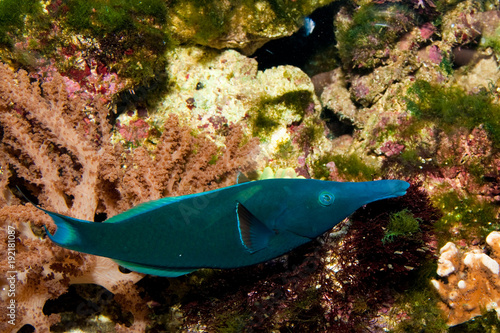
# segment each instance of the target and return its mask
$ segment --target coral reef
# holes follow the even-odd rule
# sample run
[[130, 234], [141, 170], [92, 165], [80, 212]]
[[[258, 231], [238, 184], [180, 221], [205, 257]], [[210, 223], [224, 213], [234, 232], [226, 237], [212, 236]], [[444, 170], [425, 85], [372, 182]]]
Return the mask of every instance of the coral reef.
[[[39, 201], [46, 203], [48, 209], [75, 216], [82, 219], [93, 220], [96, 213], [105, 213], [111, 216], [139, 202], [165, 196], [181, 195], [191, 191], [202, 191], [232, 182], [231, 176], [238, 169], [245, 170], [251, 164], [249, 160], [256, 142], [252, 140], [240, 147], [244, 136], [236, 124], [228, 129], [224, 150], [201, 136], [193, 137], [188, 128], [180, 126], [175, 116], [168, 117], [162, 134], [158, 134], [158, 144], [150, 156], [142, 147], [128, 153], [118, 146], [112, 147], [110, 143], [110, 127], [106, 119], [109, 111], [103, 104], [85, 105], [78, 99], [68, 100], [62, 80], [59, 76], [42, 85], [42, 89], [35, 83], [30, 84], [28, 78], [22, 71], [14, 73], [4, 65], [2, 71], [2, 122], [3, 133], [2, 156], [15, 171], [15, 177], [24, 180], [24, 184]], [[139, 171], [142, 167], [152, 169], [150, 174]], [[193, 147], [200, 149], [193, 153]]]
[[[346, 3], [336, 15], [336, 27], [341, 36], [338, 45], [342, 66], [316, 76], [313, 80], [322, 105], [333, 113], [328, 128], [353, 125], [351, 132], [342, 132], [332, 140], [331, 150], [316, 160], [313, 174], [319, 178], [345, 180], [347, 175], [339, 172], [350, 168], [340, 165], [334, 157], [355, 157], [364, 165], [372, 167], [374, 171], [357, 173], [369, 177], [380, 172], [418, 180], [428, 192], [434, 206], [443, 213], [433, 226], [437, 243], [441, 246], [447, 242], [479, 244], [490, 232], [499, 229], [498, 186], [499, 153], [497, 137], [498, 123], [498, 53], [496, 49], [497, 34], [493, 28], [498, 26], [497, 4], [486, 2], [462, 1], [458, 3], [438, 3], [402, 1], [404, 8], [399, 1], [375, 1], [366, 3], [358, 1], [359, 8]], [[435, 298], [430, 290], [425, 298], [408, 296], [402, 309], [419, 308], [414, 302], [427, 302], [431, 304]], [[400, 27], [391, 21], [398, 14], [409, 14]], [[350, 37], [348, 26], [364, 31], [358, 36]], [[360, 19], [367, 15], [378, 19], [364, 21]], [[403, 320], [396, 330], [406, 331]], [[347, 163], [355, 170], [354, 163]]]
[[[151, 153], [141, 147], [131, 150], [118, 144], [113, 147], [110, 138], [111, 127], [107, 119], [109, 108], [101, 102], [68, 97], [63, 78], [56, 74], [41, 84], [36, 81], [31, 83], [25, 71], [14, 72], [6, 65], [1, 65], [0, 103], [1, 163], [0, 182], [1, 186], [0, 211], [2, 218], [3, 244], [7, 247], [7, 230], [16, 230], [15, 282], [16, 288], [15, 300], [19, 306], [15, 324], [29, 324], [42, 331], [59, 320], [56, 316], [45, 317], [42, 311], [45, 301], [60, 296], [71, 283], [97, 283], [114, 293], [117, 301], [133, 313], [135, 320], [132, 329], [141, 331], [145, 330], [147, 309], [142, 305], [135, 283], [143, 276], [135, 273], [125, 274], [120, 272], [116, 263], [56, 247], [48, 241], [34, 236], [27, 223], [31, 222], [34, 226], [47, 225], [53, 230], [54, 226], [46, 216], [36, 212], [35, 207], [23, 206], [14, 194], [14, 185], [23, 188], [27, 195], [45, 208], [86, 220], [109, 217], [147, 200], [208, 190], [233, 183], [238, 170], [244, 171], [252, 166], [258, 142], [254, 139], [246, 139], [237, 124], [228, 128], [224, 148], [218, 148], [212, 141], [201, 135], [194, 137], [188, 127], [181, 126], [175, 116], [169, 117], [159, 136], [156, 148]], [[10, 258], [4, 253], [1, 261], [2, 271], [8, 271]], [[7, 281], [2, 280], [2, 286], [8, 285]], [[34, 292], [37, 298], [31, 298]]]
[[105, 2], [97, 1], [27, 1], [21, 6], [11, 1], [2, 2], [0, 12], [5, 21], [0, 33], [2, 40], [0, 51], [1, 59], [5, 62], [28, 69], [34, 74], [38, 71], [45, 76], [47, 68], [54, 67], [61, 73], [66, 73], [79, 84], [89, 85], [89, 67], [96, 66], [101, 74], [111, 73], [118, 74], [123, 84], [130, 87], [136, 84], [147, 84], [153, 77], [156, 81], [164, 70], [166, 59], [162, 56], [170, 42], [165, 28], [167, 9], [166, 2], [159, 0], [153, 0], [136, 3], [119, 0]]
[[[55, 305], [75, 296], [75, 283], [93, 283], [110, 290], [103, 301], [96, 289], [82, 287], [97, 308], [79, 328], [84, 329], [90, 321], [109, 320], [103, 330], [132, 331], [372, 331], [446, 331], [443, 310], [452, 326], [484, 313], [485, 328], [497, 317], [499, 204], [500, 200], [500, 68], [499, 14], [498, 1], [448, 0], [261, 1], [149, 0], [144, 1], [0, 0], [0, 167], [0, 235], [5, 248], [16, 244], [16, 325], [30, 325], [41, 331], [64, 331], [79, 311], [59, 311]], [[411, 179], [413, 184], [406, 197], [364, 207], [339, 229], [287, 255], [262, 265], [229, 271], [203, 270], [174, 280], [123, 272], [111, 261], [56, 248], [44, 238], [43, 223], [53, 230], [52, 222], [24, 201], [18, 187], [31, 201], [43, 207], [80, 218], [102, 221], [146, 200], [198, 192], [232, 184], [241, 170], [252, 179], [295, 176], [338, 181], [360, 181], [388, 178]], [[266, 62], [265, 56], [276, 57], [267, 41], [295, 34], [288, 44], [325, 42], [312, 48], [291, 47], [290, 57]], [[303, 26], [306, 15], [315, 22], [314, 38], [308, 40]], [[2, 300], [9, 301], [10, 281], [1, 276]], [[8, 272], [13, 258], [2, 251], [0, 267]], [[296, 49], [304, 52], [299, 68], [289, 65]], [[477, 293], [490, 288], [490, 299], [480, 302]], [[112, 298], [105, 314], [100, 306]], [[438, 264], [435, 251], [444, 245]], [[312, 11], [331, 3], [324, 13]], [[466, 328], [459, 324], [449, 332]]]
[[249, 55], [270, 40], [291, 35], [304, 24], [304, 18], [316, 9], [333, 1], [329, 0], [291, 2], [271, 1], [202, 1], [198, 0], [180, 1], [146, 0], [138, 3], [121, 0], [102, 1], [62, 0], [39, 1], [35, 0], [24, 1], [21, 7], [15, 1], [7, 0], [0, 5], [0, 15], [3, 19], [0, 25], [0, 56], [4, 62], [36, 71], [53, 64], [60, 73], [70, 72], [78, 81], [86, 76], [84, 69], [93, 62], [106, 72], [118, 74], [124, 86], [133, 89], [139, 85], [160, 86], [165, 77], [165, 66], [167, 62], [165, 51], [180, 43], [196, 44], [218, 49], [237, 48]]
[[[329, 144], [324, 135], [326, 129], [320, 119], [320, 104], [314, 93], [313, 86], [308, 76], [299, 69], [291, 66], [280, 66], [259, 72], [255, 59], [246, 57], [233, 50], [221, 52], [212, 51], [197, 47], [178, 47], [168, 55], [172, 60], [168, 68], [170, 91], [165, 94], [156, 113], [150, 117], [150, 126], [161, 126], [167, 114], [176, 114], [190, 127], [211, 135], [216, 143], [220, 143], [228, 125], [244, 121], [247, 133], [261, 138], [261, 146], [271, 163], [271, 167], [297, 167], [299, 157], [305, 158], [312, 155], [314, 149], [318, 150]], [[119, 120], [123, 125], [135, 119], [136, 115], [121, 114]], [[115, 140], [122, 140], [118, 135]]]
[[442, 300], [440, 305], [446, 316], [448, 325], [453, 326], [462, 323], [482, 314], [486, 311], [495, 310], [500, 317], [500, 309], [498, 305], [500, 298], [499, 260], [500, 252], [500, 232], [494, 231], [487, 236], [486, 242], [490, 249], [490, 253], [486, 253], [482, 249], [476, 249], [466, 252], [459, 250], [454, 243], [449, 242], [441, 248], [437, 273], [440, 277], [439, 280], [431, 280]]
[[207, 1], [191, 0], [189, 1], [172, 1], [169, 7], [168, 15], [173, 35], [180, 40], [193, 42], [197, 44], [220, 49], [229, 48], [239, 49], [245, 54], [250, 54], [270, 40], [291, 35], [303, 25], [303, 19], [319, 7], [326, 5], [335, 0], [293, 1], [286, 2], [267, 0], [255, 2], [251, 1], [232, 1], [222, 2], [215, 0]]
[[405, 5], [397, 4], [386, 4], [382, 5], [369, 2], [359, 7], [351, 16], [347, 11], [347, 6], [344, 10], [339, 12], [335, 23], [339, 54], [343, 64], [346, 68], [357, 67], [373, 68], [383, 62], [385, 58], [389, 58], [390, 53], [389, 49], [395, 45], [395, 41], [414, 24], [415, 16]]
[[450, 127], [455, 128], [462, 126], [471, 131], [480, 125], [484, 126], [493, 145], [498, 147], [500, 143], [500, 107], [496, 104], [492, 103], [494, 97], [487, 91], [481, 91], [475, 94], [468, 94], [460, 88], [453, 87], [445, 88], [433, 85], [425, 81], [417, 80], [411, 87], [408, 92], [407, 106], [409, 111], [420, 120], [428, 121], [430, 120], [436, 123], [440, 129], [450, 133]]
[[[334, 328], [332, 331], [353, 332], [362, 331], [365, 326], [371, 331], [380, 331], [388, 329], [397, 330], [399, 325], [405, 324], [412, 328], [407, 331], [419, 331], [423, 321], [429, 323], [429, 328], [439, 325], [439, 312], [433, 311], [430, 302], [426, 313], [417, 314], [418, 303], [406, 303], [407, 308], [394, 307], [400, 291], [410, 292], [415, 287], [422, 291], [426, 289], [425, 280], [428, 276], [427, 262], [433, 259], [433, 248], [429, 246], [433, 238], [432, 225], [439, 217], [439, 212], [432, 207], [428, 197], [417, 184], [412, 184], [406, 196], [394, 201], [389, 201], [380, 206], [369, 205], [352, 216], [349, 231], [335, 245], [327, 248], [327, 254], [325, 258], [326, 270], [323, 274], [322, 283], [325, 293], [323, 305], [327, 308], [326, 314]], [[387, 234], [391, 232], [391, 220], [399, 219], [401, 215], [419, 221], [419, 229], [394, 235], [391, 242], [385, 241]], [[414, 317], [406, 317], [407, 313], [415, 313]]]
[[[57, 76], [42, 86], [30, 82], [25, 72], [21, 71], [15, 73], [4, 64], [0, 68], [2, 80], [0, 89], [2, 114], [1, 124], [3, 129], [1, 155], [15, 171], [15, 176], [27, 180], [33, 186], [39, 186], [36, 196], [40, 201], [45, 202], [49, 208], [62, 213], [69, 213], [70, 207], [77, 218], [92, 220], [98, 203], [96, 189], [98, 180], [100, 155], [104, 154], [104, 147], [98, 147], [100, 140], [109, 140], [110, 129], [105, 118], [109, 112], [103, 104], [86, 105], [79, 99], [68, 100], [63, 79]], [[6, 168], [5, 173], [9, 172], [11, 168]], [[70, 202], [67, 201], [67, 196], [71, 196]], [[47, 135], [50, 139], [46, 140]]]

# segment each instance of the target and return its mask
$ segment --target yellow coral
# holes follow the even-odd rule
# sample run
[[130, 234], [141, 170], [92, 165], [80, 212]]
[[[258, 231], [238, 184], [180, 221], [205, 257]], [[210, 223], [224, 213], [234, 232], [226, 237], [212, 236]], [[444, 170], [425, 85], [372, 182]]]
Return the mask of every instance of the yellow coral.
[[440, 306], [447, 316], [447, 322], [450, 327], [462, 323], [482, 314], [484, 310], [495, 310], [500, 318], [500, 279], [499, 275], [500, 267], [499, 263], [500, 257], [500, 232], [494, 231], [487, 236], [486, 241], [492, 251], [490, 256], [477, 249], [462, 254], [453, 243], [449, 242], [440, 250], [437, 273], [442, 279], [431, 281], [441, 297], [442, 302]]

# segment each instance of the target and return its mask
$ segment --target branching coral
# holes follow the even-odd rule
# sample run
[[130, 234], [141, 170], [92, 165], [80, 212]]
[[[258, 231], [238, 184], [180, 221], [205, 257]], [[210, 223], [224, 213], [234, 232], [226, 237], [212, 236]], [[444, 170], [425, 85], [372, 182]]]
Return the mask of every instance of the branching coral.
[[[252, 163], [251, 158], [255, 155], [257, 140], [253, 139], [243, 144], [243, 134], [239, 127], [232, 127], [226, 139], [224, 148], [218, 148], [216, 144], [202, 136], [193, 137], [189, 128], [180, 126], [176, 116], [170, 116], [165, 125], [165, 129], [156, 148], [150, 155], [145, 148], [140, 147], [134, 150], [133, 154], [126, 155], [122, 163], [129, 168], [119, 179], [113, 173], [103, 176], [111, 181], [120, 194], [124, 202], [134, 205], [144, 201], [144, 193], [147, 200], [157, 199], [161, 197], [181, 195], [209, 190], [234, 183], [236, 170], [246, 170]], [[107, 201], [111, 201], [113, 197], [103, 196]], [[115, 172], [119, 168], [119, 164], [114, 163]], [[111, 163], [115, 162], [107, 160]]]
[[[3, 131], [1, 156], [14, 168], [17, 176], [40, 188], [37, 198], [47, 203], [49, 208], [68, 215], [70, 209], [77, 218], [92, 219], [98, 199], [95, 189], [98, 179], [99, 158], [104, 152], [103, 148], [98, 147], [99, 141], [108, 139], [110, 129], [106, 124], [107, 109], [100, 105], [96, 105], [94, 110], [89, 110], [86, 114], [76, 110], [85, 110], [85, 105], [79, 100], [68, 100], [62, 78], [58, 76], [40, 87], [36, 82], [31, 85], [25, 72], [14, 73], [3, 64], [0, 68], [0, 92], [1, 98], [0, 105], [2, 116], [0, 121]], [[68, 205], [68, 196], [72, 197]]]
[[488, 254], [480, 250], [474, 250], [464, 253], [458, 250], [455, 244], [450, 242], [441, 248], [437, 272], [441, 279], [432, 281], [442, 300], [441, 306], [447, 317], [448, 325], [453, 326], [462, 323], [482, 314], [484, 310], [496, 310], [500, 316], [500, 308], [498, 304], [500, 300], [500, 279], [499, 274], [500, 268], [499, 264], [500, 254], [500, 232], [494, 231], [487, 236], [486, 241], [492, 252]]
[[[22, 206], [13, 194], [14, 185], [20, 186], [40, 205], [50, 210], [92, 221], [97, 213], [104, 213], [109, 217], [146, 200], [209, 190], [234, 182], [237, 170], [245, 171], [252, 165], [257, 146], [256, 139], [246, 140], [236, 124], [229, 128], [224, 147], [220, 148], [208, 138], [201, 136], [194, 137], [189, 128], [181, 126], [175, 116], [169, 116], [156, 148], [149, 153], [144, 147], [129, 151], [119, 144], [112, 146], [110, 139], [111, 126], [107, 122], [108, 108], [99, 102], [68, 98], [62, 77], [55, 75], [47, 83], [31, 82], [24, 71], [14, 72], [5, 65], [0, 65], [0, 186], [0, 219], [2, 226], [2, 243], [6, 249], [9, 226], [16, 230], [15, 239], [16, 302], [18, 306], [16, 325], [30, 324], [40, 331], [48, 331], [50, 325], [58, 321], [57, 316], [44, 317], [42, 309], [46, 300], [56, 298], [65, 292], [70, 283], [93, 283], [101, 285], [115, 294], [116, 301], [134, 313], [134, 325], [126, 330], [144, 331], [147, 320], [147, 307], [142, 302], [135, 283], [143, 276], [135, 273], [123, 274], [118, 269], [118, 265], [110, 260], [77, 253], [57, 247], [47, 240], [35, 237], [28, 225], [28, 221], [38, 226], [44, 224], [53, 229], [50, 219], [30, 205]], [[2, 252], [0, 263], [3, 271], [11, 270], [8, 256]], [[8, 281], [2, 280], [2, 287], [8, 285]], [[2, 295], [2, 299], [8, 299], [9, 295]]]

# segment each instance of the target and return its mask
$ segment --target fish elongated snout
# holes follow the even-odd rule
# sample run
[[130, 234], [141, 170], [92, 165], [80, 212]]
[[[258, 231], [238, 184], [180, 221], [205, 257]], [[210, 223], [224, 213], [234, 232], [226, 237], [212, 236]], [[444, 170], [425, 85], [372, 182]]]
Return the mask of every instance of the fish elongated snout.
[[349, 202], [353, 202], [352, 198], [356, 198], [357, 206], [358, 208], [365, 204], [376, 201], [391, 198], [393, 198], [405, 195], [407, 190], [411, 186], [408, 182], [400, 180], [380, 180], [378, 181], [374, 181], [354, 183], [341, 183], [342, 187], [340, 193], [342, 197], [349, 198]]
[[371, 198], [368, 202], [382, 200], [384, 199], [393, 198], [405, 195], [407, 190], [411, 186], [408, 182], [400, 180], [379, 180], [381, 181], [366, 182], [370, 188], [371, 192]]
[[390, 186], [392, 187], [393, 195], [391, 196], [386, 197], [388, 198], [397, 197], [402, 196], [406, 194], [407, 190], [410, 186], [409, 182], [398, 180], [387, 180], [387, 182], [390, 182]]

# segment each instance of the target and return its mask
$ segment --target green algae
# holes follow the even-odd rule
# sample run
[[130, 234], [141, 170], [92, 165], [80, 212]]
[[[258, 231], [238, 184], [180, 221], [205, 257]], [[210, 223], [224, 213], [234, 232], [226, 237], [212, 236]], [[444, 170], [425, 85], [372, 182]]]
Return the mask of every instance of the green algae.
[[453, 63], [448, 57], [444, 56], [439, 65], [440, 69], [447, 75], [450, 76], [452, 75], [454, 71], [453, 67]]
[[500, 321], [497, 314], [495, 310], [488, 311], [484, 310], [484, 314], [482, 316], [476, 317], [462, 324], [454, 326], [449, 329], [448, 333], [496, 333], [500, 331]]
[[231, 333], [242, 332], [244, 331], [248, 321], [252, 318], [250, 312], [242, 312], [233, 313], [229, 311], [218, 315], [215, 319], [216, 324], [215, 327], [217, 331], [221, 333]]
[[420, 229], [419, 225], [422, 220], [419, 218], [415, 218], [413, 214], [407, 209], [401, 211], [391, 215], [387, 229], [384, 236], [382, 240], [383, 243], [388, 243], [393, 242], [396, 237], [411, 237], [417, 233], [418, 233]]
[[319, 324], [324, 325], [324, 316], [321, 304], [321, 291], [314, 287], [306, 289], [294, 302], [289, 303], [285, 311], [286, 318], [286, 326], [290, 329], [295, 328], [296, 331], [300, 331], [300, 328], [310, 328], [315, 327]]
[[300, 136], [297, 141], [303, 147], [319, 142], [325, 133], [324, 123], [323, 123], [317, 119], [312, 119], [309, 122], [305, 123], [303, 128], [300, 131]]
[[251, 119], [253, 128], [252, 135], [255, 136], [265, 136], [270, 134], [279, 127], [280, 124], [278, 120], [275, 120], [272, 116], [268, 114], [263, 110], [259, 109], [256, 113], [256, 115]]
[[250, 117], [249, 121], [252, 126], [252, 132], [253, 136], [265, 137], [269, 135], [281, 126], [283, 115], [280, 111], [281, 109], [286, 110], [295, 116], [299, 117], [301, 121], [305, 115], [306, 110], [309, 105], [314, 102], [312, 92], [305, 90], [297, 90], [288, 92], [276, 97], [264, 97], [257, 106], [250, 111]]
[[363, 181], [372, 180], [380, 175], [380, 170], [374, 167], [368, 165], [363, 162], [360, 157], [355, 154], [346, 155], [326, 154], [313, 163], [313, 172], [316, 179], [329, 179], [330, 175], [330, 171], [326, 164], [334, 161], [337, 173], [347, 181]]
[[[250, 0], [230, 1], [208, 0], [171, 0], [169, 4], [168, 16], [172, 26], [171, 28], [181, 39], [203, 45], [220, 48], [231, 46], [244, 49], [246, 43], [251, 43], [258, 36], [265, 39], [269, 36], [273, 38], [290, 35], [302, 24], [304, 17], [312, 13], [315, 9], [332, 1], [333, 0], [307, 1], [296, 1], [266, 0], [258, 1]], [[234, 42], [232, 39], [234, 31], [238, 31], [239, 37]]]
[[390, 312], [390, 318], [398, 318], [401, 314], [405, 315], [400, 319], [395, 319], [395, 326], [389, 331], [394, 333], [415, 332], [427, 332], [431, 333], [443, 332], [447, 332], [448, 327], [445, 316], [439, 306], [440, 301], [439, 296], [433, 286], [431, 285], [430, 280], [435, 277], [437, 266], [437, 262], [434, 256], [430, 256], [427, 261], [424, 261], [422, 265], [412, 272], [412, 279], [410, 287], [396, 297], [395, 303]]
[[112, 71], [132, 80], [133, 84], [144, 84], [154, 77], [157, 82], [162, 80], [160, 73], [164, 71], [166, 63], [164, 52], [172, 43], [166, 28], [167, 20], [167, 3], [162, 0], [146, 0], [138, 2], [127, 0], [111, 0], [107, 1], [93, 0], [71, 0], [44, 2], [37, 0], [16, 1], [6, 0], [0, 2], [0, 44], [3, 48], [2, 60], [27, 68], [39, 66], [41, 62], [54, 61], [54, 65], [63, 73], [75, 69], [75, 57], [87, 60], [91, 59], [105, 65], [107, 72]]
[[421, 158], [419, 153], [417, 149], [405, 149], [400, 155], [401, 163], [405, 166], [416, 166], [418, 167], [421, 163]]
[[41, 4], [39, 0], [25, 0], [21, 1], [15, 0], [4, 0], [0, 2], [0, 45], [7, 46], [12, 46], [12, 39], [13, 35], [19, 35], [25, 32], [27, 17], [37, 18], [41, 18], [42, 10]]
[[455, 192], [452, 191], [433, 197], [434, 205], [443, 212], [443, 216], [434, 225], [441, 247], [445, 242], [463, 239], [470, 240], [476, 237], [483, 239], [491, 232], [500, 228], [500, 224], [497, 218], [496, 208], [490, 203], [478, 200], [472, 197], [466, 197]]
[[[424, 287], [415, 288], [415, 287], [401, 295], [397, 301], [395, 306], [392, 312], [394, 312], [393, 316], [397, 316], [399, 311], [409, 315], [409, 318], [398, 321], [395, 328], [390, 331], [394, 333], [413, 332], [446, 332], [448, 328], [443, 314], [438, 305], [438, 297], [429, 284], [428, 280], [432, 276], [428, 276], [427, 283]], [[436, 267], [433, 268], [435, 273]]]
[[228, 9], [226, 3], [216, 0], [193, 0], [191, 1], [173, 1], [170, 5], [169, 15], [175, 14], [177, 15], [181, 14], [184, 25], [194, 29], [193, 40], [209, 40], [223, 35], [228, 32], [230, 15], [228, 15]]
[[117, 0], [108, 1], [90, 0], [71, 0], [66, 2], [69, 10], [67, 14], [66, 20], [69, 25], [76, 30], [81, 32], [87, 30], [96, 35], [123, 32], [129, 29], [142, 33], [152, 32], [152, 18], [156, 24], [161, 24], [166, 22], [167, 9], [166, 4], [163, 0], [145, 0], [141, 1]]
[[463, 127], [469, 130], [482, 125], [487, 132], [490, 139], [496, 147], [500, 147], [500, 106], [493, 103], [493, 96], [487, 91], [481, 91], [476, 94], [469, 94], [457, 86], [445, 87], [433, 84], [423, 80], [417, 80], [408, 90], [408, 94], [406, 100], [408, 110], [421, 122], [415, 122], [413, 126], [413, 132], [418, 127], [422, 128], [426, 122], [434, 123], [442, 130], [448, 133], [452, 132], [456, 127]]
[[277, 147], [277, 151], [275, 155], [276, 159], [278, 159], [287, 160], [293, 156], [294, 152], [294, 147], [291, 140], [286, 140], [286, 141], [279, 143]]
[[495, 53], [496, 55], [500, 55], [500, 27], [495, 30], [493, 34], [488, 36], [483, 36], [480, 43], [480, 46], [486, 48], [490, 47]]
[[337, 22], [338, 30], [336, 34], [339, 55], [344, 65], [358, 66], [371, 68], [379, 64], [382, 54], [388, 46], [396, 42], [397, 38], [405, 31], [410, 28], [412, 20], [414, 20], [413, 15], [405, 5], [380, 5], [369, 3], [360, 7], [354, 14], [350, 22]]
[[127, 0], [115, 0], [105, 1], [93, 0], [89, 1], [79, 0], [67, 0], [64, 4], [65, 10], [58, 9], [53, 13], [61, 27], [79, 35], [85, 39], [95, 41], [97, 48], [88, 52], [113, 71], [124, 77], [131, 79], [134, 85], [148, 85], [153, 77], [156, 82], [164, 81], [164, 72], [166, 64], [165, 50], [173, 43], [166, 29], [167, 19], [167, 3], [161, 0], [147, 0], [138, 2]]

